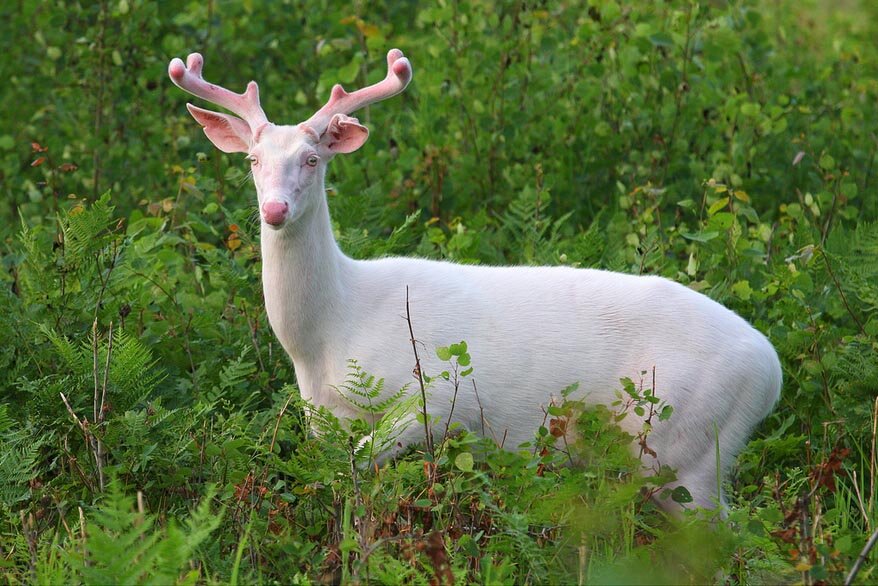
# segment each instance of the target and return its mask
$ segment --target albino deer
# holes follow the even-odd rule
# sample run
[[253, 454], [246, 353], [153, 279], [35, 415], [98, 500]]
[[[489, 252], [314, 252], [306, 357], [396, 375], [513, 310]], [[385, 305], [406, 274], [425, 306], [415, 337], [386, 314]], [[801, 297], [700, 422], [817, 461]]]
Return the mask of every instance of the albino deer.
[[[561, 267], [482, 267], [408, 258], [356, 261], [344, 255], [333, 238], [324, 182], [327, 165], [336, 154], [353, 152], [365, 143], [369, 130], [349, 115], [362, 107], [401, 93], [412, 79], [412, 66], [398, 49], [387, 54], [388, 73], [384, 81], [349, 94], [336, 84], [327, 103], [309, 119], [295, 126], [279, 126], [269, 122], [259, 103], [257, 83], [251, 81], [242, 95], [204, 81], [201, 54], [190, 54], [185, 65], [177, 58], [169, 63], [169, 76], [179, 88], [233, 112], [236, 116], [186, 106], [214, 145], [224, 152], [244, 152], [251, 163], [261, 215], [261, 243], [266, 311], [273, 331], [292, 360], [302, 397], [343, 417], [365, 416], [337, 392], [349, 373], [349, 359], [356, 359], [365, 371], [386, 379], [387, 389], [413, 388], [413, 354], [406, 316], [408, 294], [415, 335], [427, 350], [420, 353], [423, 372], [436, 374], [444, 368], [433, 350], [466, 339], [478, 383], [478, 394], [460, 389], [452, 418], [474, 432], [484, 428], [482, 416], [510, 448], [532, 439], [544, 416], [542, 409], [566, 386], [579, 382], [579, 394], [589, 403], [612, 404], [625, 376], [639, 381], [642, 372], [655, 370], [656, 395], [675, 408], [671, 419], [656, 423], [648, 441], [660, 463], [677, 469], [677, 483], [688, 488], [698, 506], [712, 507], [723, 498], [717, 494], [717, 441], [722, 471], [726, 471], [756, 425], [769, 413], [779, 396], [783, 372], [770, 341], [736, 314], [703, 295], [665, 278]], [[452, 383], [436, 377], [428, 401], [428, 412], [444, 424], [451, 412]], [[424, 438], [424, 429], [412, 424], [398, 436], [402, 447]], [[643, 423], [630, 416], [622, 422], [634, 434]]]

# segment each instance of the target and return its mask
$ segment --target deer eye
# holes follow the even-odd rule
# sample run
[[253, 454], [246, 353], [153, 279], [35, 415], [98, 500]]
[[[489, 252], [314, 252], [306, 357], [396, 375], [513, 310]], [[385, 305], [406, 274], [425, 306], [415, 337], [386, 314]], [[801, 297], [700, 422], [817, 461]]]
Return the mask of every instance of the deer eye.
[[315, 154], [311, 154], [306, 160], [306, 164], [313, 167], [317, 165], [319, 161], [319, 157]]
[[249, 155], [245, 158], [252, 163], [250, 164], [254, 166], [258, 164], [258, 160], [256, 156], [254, 155]]

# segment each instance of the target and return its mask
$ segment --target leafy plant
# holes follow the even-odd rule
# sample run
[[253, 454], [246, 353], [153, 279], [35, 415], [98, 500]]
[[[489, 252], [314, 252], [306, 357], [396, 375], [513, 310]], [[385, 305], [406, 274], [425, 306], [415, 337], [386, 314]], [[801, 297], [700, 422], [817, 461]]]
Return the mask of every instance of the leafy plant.
[[[661, 581], [676, 583], [874, 582], [878, 566], [867, 544], [878, 526], [875, 392], [878, 369], [878, 199], [874, 198], [878, 116], [878, 9], [873, 4], [746, 0], [730, 3], [588, 1], [385, 3], [210, 3], [119, 1], [74, 3], [46, 0], [1, 6], [0, 183], [3, 249], [0, 255], [0, 548], [5, 582], [306, 583], [321, 581], [565, 583]], [[300, 400], [292, 366], [270, 331], [262, 302], [258, 215], [244, 162], [211, 149], [166, 77], [168, 59], [198, 50], [224, 66], [215, 74], [232, 88], [256, 78], [271, 120], [295, 124], [321, 106], [333, 84], [364, 86], [381, 76], [375, 67], [390, 46], [400, 46], [415, 63], [414, 84], [392, 107], [367, 108], [356, 115], [375, 132], [359, 153], [333, 162], [328, 196], [337, 240], [356, 258], [413, 255], [468, 263], [569, 265], [667, 276], [724, 303], [766, 333], [780, 353], [785, 381], [781, 402], [744, 450], [726, 487], [728, 520], [693, 513], [669, 520], [649, 498], [668, 470], [651, 479], [639, 473], [649, 460], [651, 423], [676, 416], [649, 379], [620, 382], [618, 404], [588, 408], [572, 399], [585, 389], [559, 389], [529, 447], [511, 450], [490, 432], [426, 418], [423, 407], [433, 376], [467, 388], [478, 373], [464, 341], [438, 349], [441, 371], [424, 374], [424, 389], [388, 389], [354, 362], [341, 392], [360, 419], [341, 420]], [[377, 458], [406, 424], [433, 429], [436, 436], [393, 460]], [[662, 336], [644, 324], [642, 337]]]

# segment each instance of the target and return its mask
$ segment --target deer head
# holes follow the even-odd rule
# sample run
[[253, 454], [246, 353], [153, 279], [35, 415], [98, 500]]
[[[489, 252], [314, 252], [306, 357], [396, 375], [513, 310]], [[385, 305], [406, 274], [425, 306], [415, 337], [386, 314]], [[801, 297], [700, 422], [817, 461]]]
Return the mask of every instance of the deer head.
[[408, 60], [399, 49], [393, 49], [387, 53], [388, 73], [383, 81], [348, 94], [339, 84], [333, 87], [328, 102], [307, 120], [296, 125], [275, 125], [269, 121], [260, 104], [258, 85], [252, 80], [243, 94], [239, 94], [205, 81], [202, 76], [203, 58], [199, 53], [189, 54], [186, 64], [176, 57], [169, 64], [168, 73], [175, 85], [192, 94], [229, 110], [233, 115], [211, 111], [187, 103], [188, 112], [201, 124], [206, 135], [217, 148], [228, 153], [245, 152], [251, 164], [263, 225], [279, 230], [293, 223], [307, 211], [316, 197], [323, 197], [323, 179], [328, 161], [336, 154], [354, 152], [368, 139], [369, 130], [349, 114], [372, 103], [389, 98], [403, 91], [412, 78], [412, 69]]

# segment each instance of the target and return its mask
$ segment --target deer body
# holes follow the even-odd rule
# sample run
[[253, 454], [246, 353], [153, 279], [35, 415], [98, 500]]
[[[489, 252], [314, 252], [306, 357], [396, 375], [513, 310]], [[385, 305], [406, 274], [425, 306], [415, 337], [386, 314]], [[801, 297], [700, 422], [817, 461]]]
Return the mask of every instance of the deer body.
[[[251, 156], [262, 215], [263, 282], [267, 314], [274, 333], [292, 359], [302, 396], [342, 417], [364, 416], [337, 392], [349, 374], [349, 359], [355, 359], [365, 371], [385, 379], [389, 391], [409, 385], [414, 393], [414, 360], [406, 316], [407, 302], [424, 372], [434, 375], [448, 367], [435, 356], [435, 348], [466, 339], [479, 391], [461, 387], [451, 414], [453, 384], [436, 377], [428, 399], [428, 411], [444, 426], [449, 416], [475, 432], [486, 427], [510, 449], [531, 439], [544, 417], [542, 409], [567, 386], [578, 382], [580, 397], [591, 403], [611, 404], [625, 377], [651, 385], [654, 368], [656, 396], [674, 406], [674, 416], [655, 425], [649, 440], [659, 462], [677, 469], [678, 483], [687, 487], [698, 505], [713, 506], [717, 498], [717, 440], [723, 472], [729, 467], [754, 427], [770, 412], [780, 393], [781, 371], [776, 353], [766, 338], [734, 313], [705, 296], [664, 278], [560, 267], [483, 267], [407, 258], [356, 261], [344, 256], [333, 238], [324, 184], [326, 164], [335, 154], [353, 151], [364, 142], [369, 132], [348, 114], [360, 106], [402, 91], [412, 75], [409, 63], [396, 49], [388, 54], [389, 75], [383, 82], [348, 95], [337, 85], [328, 104], [309, 120], [296, 126], [274, 126], [261, 114], [255, 82], [240, 96], [201, 80], [201, 56], [190, 55], [188, 67], [174, 59], [169, 69], [172, 80], [184, 89], [235, 111], [245, 120], [189, 106], [213, 142], [222, 150], [247, 152]], [[411, 425], [398, 439], [403, 446], [423, 439], [423, 429]], [[643, 422], [631, 416], [622, 421], [634, 433]]]

